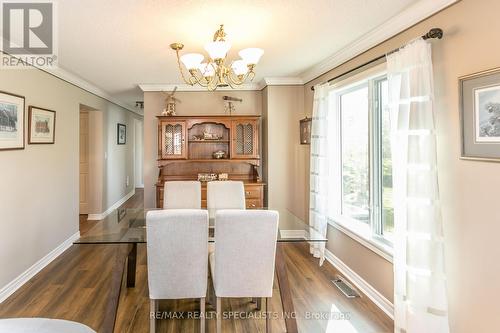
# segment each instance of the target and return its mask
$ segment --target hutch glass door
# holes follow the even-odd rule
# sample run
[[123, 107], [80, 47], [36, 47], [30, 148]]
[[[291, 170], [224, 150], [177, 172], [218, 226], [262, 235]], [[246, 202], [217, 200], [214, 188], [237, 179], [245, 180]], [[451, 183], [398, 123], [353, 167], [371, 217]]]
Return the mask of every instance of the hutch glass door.
[[185, 139], [186, 127], [184, 122], [162, 122], [161, 125], [161, 145], [160, 150], [162, 159], [185, 159], [187, 155], [186, 150]]
[[232, 147], [232, 158], [258, 158], [258, 151], [257, 142], [256, 138], [258, 134], [257, 123], [254, 119], [250, 119], [248, 120], [238, 120], [233, 122], [232, 129], [233, 144]]

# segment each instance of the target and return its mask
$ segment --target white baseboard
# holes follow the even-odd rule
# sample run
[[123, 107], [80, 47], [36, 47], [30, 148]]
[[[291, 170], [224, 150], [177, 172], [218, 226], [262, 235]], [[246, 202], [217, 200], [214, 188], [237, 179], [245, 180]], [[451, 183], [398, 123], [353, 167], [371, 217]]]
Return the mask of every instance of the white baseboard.
[[337, 257], [330, 251], [327, 249], [325, 249], [325, 256], [326, 260], [330, 263], [355, 286], [372, 301], [385, 313], [392, 319], [394, 319], [394, 308], [393, 304], [382, 295], [378, 291], [344, 263], [344, 262]]
[[144, 184], [140, 184], [138, 185], [134, 186], [137, 188], [144, 188]]
[[0, 304], [4, 301], [45, 267], [65, 251], [72, 245], [74, 241], [80, 237], [80, 232], [77, 232], [70, 237], [57, 247], [33, 265], [9, 283], [5, 286], [0, 289]]
[[101, 220], [108, 216], [111, 213], [122, 205], [135, 194], [135, 187], [134, 189], [106, 210], [105, 212], [96, 214], [88, 214], [87, 220]]

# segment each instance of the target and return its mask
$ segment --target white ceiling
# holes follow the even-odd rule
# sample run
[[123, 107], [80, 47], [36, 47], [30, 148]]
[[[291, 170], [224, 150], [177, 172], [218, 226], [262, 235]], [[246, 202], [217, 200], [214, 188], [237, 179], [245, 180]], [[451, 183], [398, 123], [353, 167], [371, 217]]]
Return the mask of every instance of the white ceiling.
[[144, 98], [137, 84], [172, 84], [181, 83], [174, 53], [169, 47], [170, 43], [179, 41], [185, 44], [185, 51], [203, 52], [203, 45], [211, 39], [219, 24], [223, 23], [233, 47], [230, 56], [235, 57], [238, 50], [251, 46], [263, 48], [265, 53], [258, 66], [256, 82], [265, 77], [296, 77], [312, 66], [344, 48], [413, 5], [424, 0], [253, 0], [222, 0], [218, 1], [172, 0], [165, 1], [155, 0], [64, 0], [58, 2], [59, 67], [99, 88], [114, 99], [131, 107]]

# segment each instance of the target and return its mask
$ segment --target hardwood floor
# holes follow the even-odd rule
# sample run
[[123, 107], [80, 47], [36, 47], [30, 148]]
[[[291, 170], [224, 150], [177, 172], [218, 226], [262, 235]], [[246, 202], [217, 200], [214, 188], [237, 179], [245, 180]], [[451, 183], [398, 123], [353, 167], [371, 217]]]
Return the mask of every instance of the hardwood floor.
[[[10, 297], [0, 305], [0, 317], [42, 317], [66, 319], [81, 322], [99, 331], [103, 323], [111, 282], [113, 261], [123, 245], [74, 245], [45, 268]], [[345, 298], [330, 281], [339, 273], [328, 263], [319, 268], [317, 260], [311, 257], [305, 244], [288, 244], [285, 250], [293, 299], [297, 313], [299, 331], [307, 333], [321, 332], [358, 333], [378, 333], [393, 332], [393, 322], [366, 297], [351, 299]], [[147, 264], [145, 246], [139, 245], [138, 250], [136, 287], [127, 289], [123, 284], [115, 329], [115, 333], [136, 333], [149, 332], [149, 303], [147, 283]], [[254, 319], [259, 313], [250, 299], [223, 299], [223, 311], [234, 311], [253, 318], [223, 320], [223, 332], [265, 332], [265, 318]], [[199, 332], [199, 319], [157, 319], [157, 332]], [[177, 317], [198, 311], [199, 305], [198, 300], [184, 300], [180, 301], [160, 301], [160, 311], [176, 313]], [[137, 208], [142, 207], [143, 197], [142, 190], [138, 189], [135, 196], [125, 203], [122, 207]], [[214, 308], [207, 303], [207, 332], [215, 332], [215, 321]], [[281, 312], [279, 285], [275, 282], [271, 311]], [[272, 321], [272, 332], [285, 332], [283, 319], [276, 319]], [[87, 221], [81, 215], [80, 226], [82, 233], [90, 229], [96, 222]], [[340, 316], [339, 312], [343, 313], [345, 320], [335, 320], [335, 316]], [[324, 317], [329, 315], [330, 319]]]

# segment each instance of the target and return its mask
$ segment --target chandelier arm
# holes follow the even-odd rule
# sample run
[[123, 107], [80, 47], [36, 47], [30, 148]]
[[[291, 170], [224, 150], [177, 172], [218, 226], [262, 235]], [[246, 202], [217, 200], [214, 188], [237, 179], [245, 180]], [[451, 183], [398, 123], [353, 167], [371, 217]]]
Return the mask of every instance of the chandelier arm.
[[[228, 76], [228, 80], [229, 78], [228, 82], [232, 82], [235, 85], [240, 85], [244, 83], [245, 79], [246, 78], [241, 79], [241, 80], [234, 74], [232, 70], [228, 73], [227, 78]], [[232, 84], [231, 87], [233, 87]]]
[[191, 79], [189, 80], [186, 79], [183, 69], [180, 62], [179, 51], [180, 50], [176, 49], [176, 54], [177, 62], [181, 75], [182, 78], [185, 83], [192, 86], [193, 85], [194, 85], [191, 81]]
[[209, 83], [208, 82], [204, 82], [202, 81], [206, 78], [201, 76], [199, 77], [195, 75], [192, 76], [192, 77], [194, 80], [193, 84], [197, 83], [198, 84], [202, 86], [203, 87], [208, 87], [209, 85]]
[[238, 84], [234, 82], [232, 78], [231, 78], [229, 74], [228, 77], [230, 79], [226, 80], [226, 81], [229, 86], [233, 89], [235, 89]]
[[245, 78], [245, 81], [248, 77], [249, 78], [250, 82], [251, 80], [252, 82], [255, 77], [255, 73], [252, 69], [252, 71], [248, 72]]

